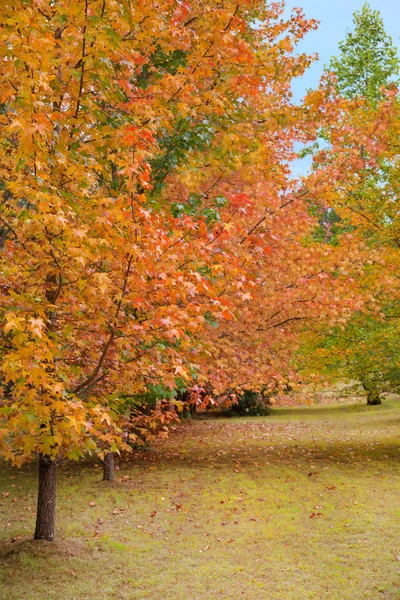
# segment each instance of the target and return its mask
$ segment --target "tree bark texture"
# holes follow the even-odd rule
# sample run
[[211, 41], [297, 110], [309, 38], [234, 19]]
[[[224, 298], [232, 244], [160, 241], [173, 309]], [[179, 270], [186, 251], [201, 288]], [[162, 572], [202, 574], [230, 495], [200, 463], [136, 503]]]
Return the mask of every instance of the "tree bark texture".
[[38, 500], [37, 506], [36, 527], [34, 537], [35, 540], [44, 540], [53, 541], [55, 536], [55, 520], [56, 498], [56, 462], [46, 455], [40, 455], [39, 460]]
[[113, 452], [109, 452], [104, 456], [103, 465], [103, 481], [114, 481], [115, 477], [114, 466], [114, 456]]

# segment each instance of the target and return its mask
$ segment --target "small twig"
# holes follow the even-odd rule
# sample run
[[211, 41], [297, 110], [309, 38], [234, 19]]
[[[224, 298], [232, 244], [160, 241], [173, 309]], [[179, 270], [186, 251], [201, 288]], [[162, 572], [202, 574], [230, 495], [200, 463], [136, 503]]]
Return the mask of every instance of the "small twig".
[[273, 328], [277, 328], [286, 324], [290, 322], [303, 320], [306, 318], [304, 317], [291, 317], [293, 318], [289, 318], [277, 324], [272, 325], [266, 328], [267, 330]]
[[198, 18], [199, 17], [195, 16], [193, 17], [186, 22], [185, 22], [183, 26], [186, 27], [192, 23], [194, 21], [198, 19]]
[[175, 242], [165, 249], [158, 258], [157, 261], [158, 263], [163, 255], [164, 255], [171, 249], [175, 246], [182, 242], [191, 232], [189, 229], [184, 235]]
[[238, 12], [239, 8], [239, 5], [237, 5], [235, 10], [234, 13], [230, 19], [229, 23], [227, 25], [223, 31], [227, 31], [231, 25], [232, 22], [234, 18]]
[[[243, 244], [250, 235], [266, 220], [268, 216], [273, 216], [277, 211], [267, 211], [267, 213], [251, 228], [243, 238], [239, 244]], [[279, 206], [279, 210], [282, 209], [291, 204], [296, 200], [298, 200], [310, 192], [306, 189], [299, 194], [293, 198], [287, 201]]]

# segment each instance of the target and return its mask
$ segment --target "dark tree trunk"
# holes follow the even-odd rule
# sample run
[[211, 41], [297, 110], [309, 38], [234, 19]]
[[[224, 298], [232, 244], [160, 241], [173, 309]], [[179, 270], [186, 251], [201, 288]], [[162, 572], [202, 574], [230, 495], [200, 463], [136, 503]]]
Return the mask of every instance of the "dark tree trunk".
[[55, 536], [55, 519], [56, 497], [56, 462], [49, 457], [44, 455], [40, 455], [39, 462], [38, 497], [36, 523], [36, 527], [34, 537], [35, 540], [43, 540], [53, 541]]
[[188, 407], [184, 407], [182, 411], [179, 415], [181, 421], [186, 420], [184, 419], [188, 419], [191, 417], [191, 413]]
[[370, 405], [374, 406], [382, 404], [382, 401], [379, 393], [374, 391], [369, 391], [367, 395], [367, 405]]
[[103, 481], [114, 481], [115, 477], [114, 468], [114, 456], [113, 452], [109, 452], [104, 456], [103, 465]]
[[367, 405], [375, 406], [382, 404], [381, 394], [377, 386], [372, 382], [364, 375], [360, 375], [360, 381], [363, 388], [366, 393], [367, 397]]
[[197, 414], [197, 405], [196, 403], [192, 403], [191, 405], [190, 403], [190, 414], [193, 419]]
[[182, 411], [180, 415], [181, 420], [191, 418], [193, 415], [193, 406], [190, 402], [190, 392], [188, 391], [180, 391], [182, 392], [178, 392], [177, 399], [182, 402], [184, 403]]

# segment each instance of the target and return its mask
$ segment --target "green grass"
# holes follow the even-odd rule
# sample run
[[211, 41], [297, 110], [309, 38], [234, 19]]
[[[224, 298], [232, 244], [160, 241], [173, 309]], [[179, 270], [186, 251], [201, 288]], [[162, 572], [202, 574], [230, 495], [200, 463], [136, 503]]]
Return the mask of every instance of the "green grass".
[[101, 483], [101, 468], [90, 463], [63, 465], [58, 474], [57, 541], [53, 543], [32, 542], [36, 496], [36, 474], [33, 466], [16, 470], [2, 465], [0, 475], [0, 598], [4, 600], [139, 600], [254, 599], [283, 600], [358, 600], [371, 599], [398, 600], [400, 596], [400, 404], [392, 398], [380, 407], [349, 405], [276, 409], [269, 418], [197, 420], [178, 427], [166, 441], [120, 465], [116, 484]]

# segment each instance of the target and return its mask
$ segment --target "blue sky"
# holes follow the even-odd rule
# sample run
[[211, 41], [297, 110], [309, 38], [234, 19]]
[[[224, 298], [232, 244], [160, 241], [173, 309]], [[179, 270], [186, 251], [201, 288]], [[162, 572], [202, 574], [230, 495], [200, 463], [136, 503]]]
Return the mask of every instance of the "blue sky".
[[[302, 7], [307, 17], [314, 18], [320, 21], [320, 26], [317, 31], [309, 33], [299, 46], [300, 51], [310, 53], [318, 52], [320, 59], [318, 64], [314, 64], [303, 78], [294, 83], [293, 89], [296, 98], [301, 97], [306, 89], [316, 87], [324, 65], [328, 63], [331, 56], [338, 54], [338, 43], [344, 39], [347, 29], [352, 29], [352, 16], [355, 10], [360, 10], [365, 0], [286, 0], [287, 11], [294, 7]], [[379, 10], [384, 21], [387, 33], [392, 37], [393, 43], [400, 48], [400, 0], [370, 0], [369, 3], [372, 9]]]

